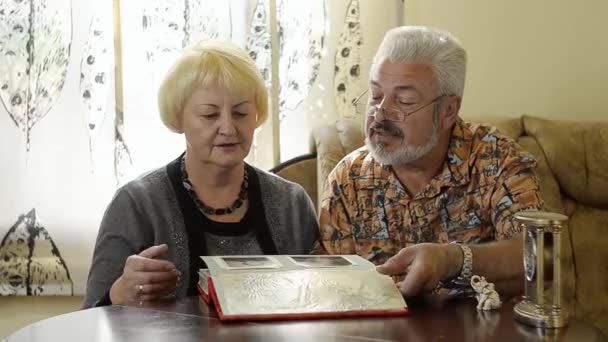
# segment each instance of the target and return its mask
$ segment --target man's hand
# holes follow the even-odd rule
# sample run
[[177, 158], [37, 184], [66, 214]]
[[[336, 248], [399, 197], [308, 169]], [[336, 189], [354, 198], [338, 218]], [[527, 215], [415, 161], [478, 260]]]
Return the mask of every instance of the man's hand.
[[405, 275], [405, 277], [399, 285], [400, 290], [404, 296], [409, 297], [416, 296], [426, 292], [434, 290], [437, 286], [440, 280], [444, 280], [457, 275], [462, 267], [463, 257], [459, 247], [455, 245], [430, 243], [423, 243], [404, 248], [382, 265], [377, 267], [377, 272], [387, 275]]
[[172, 262], [153, 258], [165, 255], [168, 251], [168, 246], [164, 243], [163, 245], [153, 246], [143, 251], [138, 255], [132, 255], [127, 258], [122, 275], [113, 284], [110, 291], [110, 298], [113, 304], [122, 304], [133, 301], [146, 301], [161, 298], [174, 292], [180, 273]]

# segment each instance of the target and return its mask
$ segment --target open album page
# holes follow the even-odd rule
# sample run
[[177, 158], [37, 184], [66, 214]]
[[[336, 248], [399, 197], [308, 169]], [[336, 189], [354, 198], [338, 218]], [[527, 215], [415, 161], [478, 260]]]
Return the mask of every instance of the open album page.
[[381, 312], [403, 312], [406, 308], [406, 304], [401, 294], [390, 277], [377, 273], [373, 264], [362, 258], [354, 255], [338, 256], [295, 256], [280, 255], [276, 256], [224, 256], [202, 257], [209, 269], [220, 306], [225, 316], [294, 315], [380, 311]]

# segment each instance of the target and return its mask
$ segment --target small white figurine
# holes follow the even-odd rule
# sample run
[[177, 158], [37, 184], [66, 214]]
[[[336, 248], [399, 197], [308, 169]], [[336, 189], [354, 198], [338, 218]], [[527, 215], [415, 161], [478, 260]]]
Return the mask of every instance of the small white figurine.
[[473, 275], [471, 278], [471, 285], [477, 294], [476, 297], [478, 301], [477, 310], [488, 310], [497, 309], [501, 307], [501, 301], [498, 293], [495, 291], [494, 284], [486, 281], [484, 277], [481, 277], [477, 275]]

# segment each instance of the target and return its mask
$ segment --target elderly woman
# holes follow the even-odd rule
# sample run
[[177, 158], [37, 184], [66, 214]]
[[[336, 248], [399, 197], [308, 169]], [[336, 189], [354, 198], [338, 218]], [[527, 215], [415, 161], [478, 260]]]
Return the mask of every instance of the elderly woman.
[[197, 271], [204, 266], [199, 256], [208, 255], [308, 254], [318, 236], [318, 224], [312, 203], [302, 187], [247, 164], [243, 161], [250, 149], [254, 130], [266, 120], [268, 111], [268, 95], [261, 74], [245, 52], [228, 43], [206, 41], [186, 50], [171, 69], [160, 87], [158, 100], [162, 121], [171, 130], [185, 135], [186, 151], [166, 166], [152, 171], [118, 189], [103, 218], [98, 235], [88, 282], [84, 307], [152, 300], [170, 295], [179, 297], [196, 294]]

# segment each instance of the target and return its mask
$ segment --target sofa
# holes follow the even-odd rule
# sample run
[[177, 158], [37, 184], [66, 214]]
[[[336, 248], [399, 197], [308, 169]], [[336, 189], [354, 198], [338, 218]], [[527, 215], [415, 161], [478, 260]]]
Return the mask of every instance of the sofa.
[[[478, 120], [464, 117], [465, 120], [487, 123], [496, 127], [503, 133], [517, 140], [523, 147], [537, 157], [542, 196], [546, 203], [546, 210], [567, 215], [569, 220], [562, 238], [562, 258], [564, 301], [567, 309], [577, 317], [601, 329], [604, 334], [608, 334], [608, 122], [569, 122], [544, 119], [525, 115], [519, 118], [484, 119]], [[309, 154], [293, 159], [275, 167], [274, 172], [303, 186], [318, 207], [328, 174], [345, 155], [364, 144], [363, 123], [342, 120], [332, 124], [316, 128], [312, 133]]]

